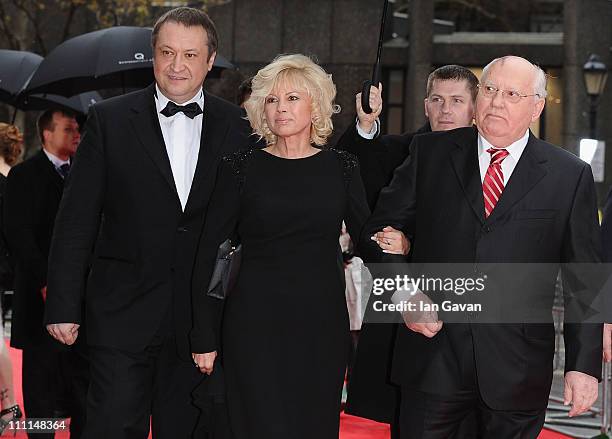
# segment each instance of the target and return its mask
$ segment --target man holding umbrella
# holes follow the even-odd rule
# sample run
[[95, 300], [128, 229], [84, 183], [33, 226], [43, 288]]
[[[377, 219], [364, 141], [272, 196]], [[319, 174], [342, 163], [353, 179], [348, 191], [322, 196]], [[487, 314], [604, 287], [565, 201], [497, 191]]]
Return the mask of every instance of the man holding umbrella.
[[[46, 321], [49, 332], [62, 343], [73, 344], [86, 317], [91, 365], [91, 379], [85, 435], [88, 439], [105, 438], [147, 438], [151, 414], [153, 435], [157, 438], [192, 438], [200, 413], [191, 403], [192, 392], [212, 370], [217, 348], [216, 322], [210, 319], [206, 340], [189, 340], [192, 323], [190, 289], [191, 268], [198, 236], [215, 179], [217, 165], [221, 157], [248, 144], [249, 127], [241, 117], [241, 109], [201, 90], [204, 79], [213, 66], [217, 48], [217, 31], [209, 17], [197, 9], [182, 7], [167, 12], [155, 24], [152, 35], [155, 83], [146, 89], [100, 103], [92, 107], [58, 214], [51, 248]], [[190, 358], [193, 351], [206, 353]], [[86, 312], [82, 311], [85, 296]]]

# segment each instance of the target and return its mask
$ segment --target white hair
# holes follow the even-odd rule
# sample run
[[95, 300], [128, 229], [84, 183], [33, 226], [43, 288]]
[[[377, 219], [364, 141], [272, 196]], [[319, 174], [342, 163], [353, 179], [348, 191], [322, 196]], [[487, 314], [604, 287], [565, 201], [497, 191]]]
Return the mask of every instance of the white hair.
[[[535, 75], [533, 89], [533, 93], [538, 95], [534, 97], [537, 99], [543, 98], [544, 100], [547, 96], [547, 77], [545, 72], [538, 66], [532, 63], [530, 63], [533, 67], [535, 71]], [[495, 63], [499, 62], [503, 62], [507, 59], [513, 56], [503, 56], [505, 57], [496, 58], [487, 64], [483, 69], [481, 77], [481, 82], [483, 82], [487, 76], [490, 69]]]

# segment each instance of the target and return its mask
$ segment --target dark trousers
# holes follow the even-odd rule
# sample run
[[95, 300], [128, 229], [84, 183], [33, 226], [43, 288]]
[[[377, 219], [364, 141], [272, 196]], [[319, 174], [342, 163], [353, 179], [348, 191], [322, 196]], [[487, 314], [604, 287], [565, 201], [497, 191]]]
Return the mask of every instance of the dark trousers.
[[201, 411], [192, 404], [192, 392], [200, 384], [204, 377], [192, 362], [188, 362], [179, 358], [174, 337], [170, 335], [156, 337], [154, 341], [142, 351], [130, 352], [107, 347], [90, 346], [90, 384], [87, 409], [88, 416], [85, 431], [85, 439], [146, 439], [151, 425], [154, 439], [187, 439], [193, 437]]
[[[441, 396], [403, 389], [401, 424], [400, 429], [402, 439], [472, 439], [476, 438], [489, 439], [536, 439], [544, 425], [545, 410], [535, 411], [504, 411], [492, 410], [484, 404], [477, 393], [466, 390], [451, 396]], [[477, 430], [469, 435], [464, 431], [460, 431], [459, 427], [464, 418], [475, 414], [476, 418]]]
[[400, 411], [400, 439], [537, 439], [545, 421], [545, 410], [527, 411], [510, 411], [494, 410], [488, 407], [481, 398], [477, 380], [472, 340], [468, 333], [466, 333], [467, 342], [462, 350], [463, 355], [461, 359], [462, 369], [461, 381], [456, 391], [448, 395], [440, 395], [422, 392], [402, 387]]
[[[85, 405], [88, 383], [88, 372], [87, 361], [83, 353], [72, 348], [56, 346], [52, 343], [47, 343], [37, 346], [24, 348], [22, 356], [22, 385], [25, 414], [26, 418], [56, 418], [59, 400], [62, 396], [67, 395], [68, 406], [63, 408], [67, 409], [71, 418], [70, 427], [71, 439], [77, 439], [81, 438], [85, 421]], [[50, 439], [54, 438], [54, 433], [33, 433], [28, 435], [31, 439]]]
[[89, 363], [87, 355], [85, 351], [85, 347], [77, 344], [68, 351], [60, 353], [60, 373], [63, 378], [63, 385], [65, 390], [66, 404], [67, 409], [70, 416], [70, 439], [84, 439], [83, 433], [86, 422], [86, 414], [87, 396], [89, 385]]

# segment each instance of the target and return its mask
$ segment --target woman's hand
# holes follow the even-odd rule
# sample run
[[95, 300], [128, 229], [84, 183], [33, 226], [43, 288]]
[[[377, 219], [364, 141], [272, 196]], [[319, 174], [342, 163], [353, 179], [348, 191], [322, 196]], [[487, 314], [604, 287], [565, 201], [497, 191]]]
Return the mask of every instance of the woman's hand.
[[397, 230], [390, 226], [387, 226], [370, 238], [375, 241], [383, 251], [385, 253], [403, 255], [407, 255], [410, 250], [410, 242], [406, 237], [403, 232]]

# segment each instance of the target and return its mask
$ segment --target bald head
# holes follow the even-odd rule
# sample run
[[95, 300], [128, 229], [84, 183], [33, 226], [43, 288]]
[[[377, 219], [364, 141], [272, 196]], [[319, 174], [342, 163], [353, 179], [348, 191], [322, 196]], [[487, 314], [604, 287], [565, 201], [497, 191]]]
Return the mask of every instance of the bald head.
[[[484, 68], [481, 80], [481, 87], [477, 97], [475, 119], [479, 132], [493, 145], [500, 148], [505, 148], [524, 136], [531, 123], [538, 119], [544, 107], [546, 79], [544, 72], [526, 59], [514, 56], [507, 56], [493, 60]], [[516, 101], [508, 96], [519, 97]]]
[[533, 91], [528, 94], [536, 94], [542, 98], [546, 98], [547, 94], [546, 88], [547, 84], [546, 74], [544, 72], [540, 67], [521, 57], [509, 55], [503, 57], [497, 58], [493, 60], [483, 68], [483, 71], [481, 77], [481, 83], [484, 83], [491, 67], [496, 64], [501, 64], [502, 66], [506, 64], [517, 69], [523, 69], [527, 73], [530, 69], [533, 73]]

